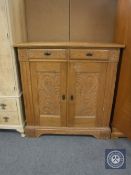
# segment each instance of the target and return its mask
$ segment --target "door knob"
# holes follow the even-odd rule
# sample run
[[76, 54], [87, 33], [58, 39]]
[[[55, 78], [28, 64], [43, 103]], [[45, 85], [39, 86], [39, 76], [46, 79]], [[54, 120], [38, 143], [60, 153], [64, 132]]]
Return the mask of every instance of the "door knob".
[[65, 100], [66, 98], [66, 96], [64, 95], [62, 95], [62, 100]]
[[74, 96], [72, 94], [70, 98], [71, 100], [72, 102], [74, 100]]

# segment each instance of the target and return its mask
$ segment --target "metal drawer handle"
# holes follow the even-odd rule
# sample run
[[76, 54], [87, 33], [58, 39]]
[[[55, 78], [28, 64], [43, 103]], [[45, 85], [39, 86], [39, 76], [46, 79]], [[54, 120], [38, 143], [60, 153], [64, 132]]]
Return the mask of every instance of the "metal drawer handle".
[[50, 56], [51, 54], [51, 52], [48, 52], [48, 51], [43, 54], [46, 56]]
[[8, 122], [9, 118], [10, 117], [3, 117], [4, 121], [7, 122]]
[[89, 57], [93, 56], [93, 53], [87, 53], [86, 56], [90, 56]]
[[1, 109], [5, 110], [7, 105], [5, 104], [0, 104]]

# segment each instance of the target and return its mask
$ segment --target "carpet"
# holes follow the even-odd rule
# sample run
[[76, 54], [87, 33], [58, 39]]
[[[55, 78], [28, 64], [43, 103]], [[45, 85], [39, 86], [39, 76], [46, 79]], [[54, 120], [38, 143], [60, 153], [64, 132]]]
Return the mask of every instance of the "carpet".
[[[70, 136], [50, 135], [42, 136], [38, 138], [22, 138], [18, 132], [0, 130], [0, 175], [131, 175], [131, 142], [126, 139], [101, 140], [92, 137], [80, 136]], [[109, 169], [105, 169], [105, 149], [126, 149], [127, 156], [126, 165], [126, 169], [119, 170]]]

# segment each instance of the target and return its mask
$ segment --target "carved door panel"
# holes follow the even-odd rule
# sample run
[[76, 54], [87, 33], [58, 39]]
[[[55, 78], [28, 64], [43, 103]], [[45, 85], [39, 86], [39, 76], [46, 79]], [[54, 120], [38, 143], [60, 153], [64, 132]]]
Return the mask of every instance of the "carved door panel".
[[30, 63], [31, 73], [32, 84], [33, 100], [35, 117], [35, 121], [36, 125], [40, 126], [49, 127], [55, 127], [66, 126], [66, 102], [67, 104], [66, 97], [66, 76], [67, 70], [66, 72], [67, 67], [66, 62], [47, 62], [41, 61], [43, 62], [32, 62]]
[[70, 61], [69, 68], [69, 105], [68, 126], [75, 127], [93, 127], [100, 126], [102, 121], [100, 120], [103, 116], [103, 110], [104, 96], [105, 88], [106, 76], [107, 64], [105, 63], [82, 61]]

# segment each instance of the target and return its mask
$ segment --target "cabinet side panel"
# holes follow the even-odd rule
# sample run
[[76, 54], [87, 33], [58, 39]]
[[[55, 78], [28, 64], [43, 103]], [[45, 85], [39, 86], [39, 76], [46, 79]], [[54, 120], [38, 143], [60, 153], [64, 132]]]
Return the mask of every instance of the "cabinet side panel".
[[111, 114], [113, 99], [114, 95], [114, 91], [116, 78], [117, 67], [117, 63], [115, 63], [111, 62], [113, 63], [108, 63], [107, 72], [106, 87], [104, 102], [104, 109], [103, 107], [104, 113], [103, 122], [103, 126], [105, 125], [109, 125]]
[[32, 92], [31, 85], [30, 72], [30, 68], [28, 60], [28, 55], [26, 54], [26, 50], [22, 49], [20, 49], [19, 52], [20, 66], [21, 72], [22, 86], [23, 90], [24, 102], [26, 117], [26, 121], [28, 125], [29, 126], [33, 126], [34, 124], [34, 114], [33, 107]]

